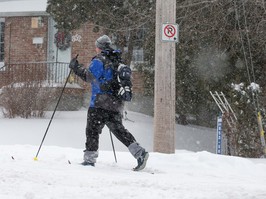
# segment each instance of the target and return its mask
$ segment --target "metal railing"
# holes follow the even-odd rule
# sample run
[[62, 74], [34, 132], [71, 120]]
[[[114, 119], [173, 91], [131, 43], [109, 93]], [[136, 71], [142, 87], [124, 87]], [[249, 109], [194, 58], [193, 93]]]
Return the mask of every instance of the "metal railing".
[[[69, 64], [70, 63], [56, 62], [31, 62], [27, 63], [19, 63], [7, 64], [3, 67], [1, 68], [0, 73], [0, 88], [6, 85], [12, 84], [12, 83], [35, 82], [41, 82], [45, 83], [49, 85], [58, 84], [64, 83], [65, 82], [70, 70], [68, 66]], [[77, 78], [73, 76], [72, 81], [72, 82], [77, 83], [78, 79]]]

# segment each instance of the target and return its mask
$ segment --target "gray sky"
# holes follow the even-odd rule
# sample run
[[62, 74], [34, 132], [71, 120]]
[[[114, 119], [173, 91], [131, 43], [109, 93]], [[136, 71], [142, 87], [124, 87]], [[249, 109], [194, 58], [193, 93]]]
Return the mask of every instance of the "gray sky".
[[0, 2], [4, 2], [13, 1], [22, 1], [20, 0], [0, 0]]

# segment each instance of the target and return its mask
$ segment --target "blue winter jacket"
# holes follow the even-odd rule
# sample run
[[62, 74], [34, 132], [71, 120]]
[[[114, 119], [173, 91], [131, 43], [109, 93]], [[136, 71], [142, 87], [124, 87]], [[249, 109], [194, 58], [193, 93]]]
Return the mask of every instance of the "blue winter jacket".
[[100, 86], [113, 78], [113, 69], [112, 71], [111, 67], [105, 68], [103, 63], [99, 58], [95, 57], [96, 58], [93, 58], [87, 70], [88, 70], [88, 72], [92, 73], [95, 79], [92, 82], [91, 80], [92, 91], [91, 96], [90, 107], [95, 107], [96, 96], [99, 94], [104, 94], [109, 93], [107, 94], [112, 94], [112, 92], [110, 91], [102, 91], [100, 87]]
[[90, 82], [92, 87], [91, 89], [92, 93], [91, 94], [90, 107], [92, 108], [96, 108], [105, 109], [111, 111], [119, 112], [123, 109], [123, 104], [122, 100], [117, 97], [114, 93], [113, 94], [114, 90], [112, 86], [112, 81], [114, 74], [114, 72], [112, 68], [112, 64], [108, 58], [104, 57], [102, 56], [104, 55], [99, 54], [93, 58], [88, 68], [89, 69], [86, 69], [82, 67], [78, 67], [72, 70], [76, 73], [74, 74], [78, 75], [83, 81]]

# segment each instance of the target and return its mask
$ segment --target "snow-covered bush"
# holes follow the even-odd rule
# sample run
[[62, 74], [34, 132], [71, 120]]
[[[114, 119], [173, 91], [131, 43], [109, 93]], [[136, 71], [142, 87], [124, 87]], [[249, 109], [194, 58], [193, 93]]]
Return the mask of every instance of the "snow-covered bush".
[[246, 157], [260, 157], [262, 154], [262, 149], [257, 119], [257, 115], [258, 111], [263, 111], [258, 109], [258, 105], [257, 105], [259, 94], [261, 90], [259, 84], [252, 83], [248, 86], [245, 86], [243, 82], [239, 84], [232, 84], [232, 103], [231, 105], [233, 109], [237, 116], [237, 120], [236, 129], [229, 137], [231, 136], [231, 143], [229, 143], [234, 149], [235, 155]]
[[14, 83], [9, 85], [2, 88], [1, 102], [1, 106], [3, 106], [3, 110], [4, 116], [9, 118], [20, 117], [24, 118], [35, 117], [44, 117], [44, 110], [46, 110], [51, 100], [53, 93], [51, 89], [42, 86], [41, 82], [24, 82], [22, 83]]

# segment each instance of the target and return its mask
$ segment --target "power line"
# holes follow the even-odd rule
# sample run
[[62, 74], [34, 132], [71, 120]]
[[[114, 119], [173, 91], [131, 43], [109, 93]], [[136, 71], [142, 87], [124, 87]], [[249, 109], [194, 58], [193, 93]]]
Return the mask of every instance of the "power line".
[[[264, 157], [266, 157], [266, 146], [265, 141], [264, 132], [262, 124], [262, 120], [260, 111], [259, 106], [259, 101], [257, 92], [252, 93], [252, 97], [253, 103], [257, 117], [258, 124], [260, 137], [263, 150]], [[254, 72], [254, 68], [251, 50], [251, 45], [248, 32], [247, 24], [246, 13], [245, 8], [244, 1], [242, 0], [242, 5], [244, 20], [244, 24], [246, 35], [248, 47], [249, 54], [250, 58], [251, 70], [253, 78], [254, 84], [256, 81]], [[248, 63], [245, 48], [242, 33], [240, 24], [239, 15], [237, 8], [236, 0], [234, 0], [234, 4], [237, 21], [240, 34], [241, 41], [244, 57], [248, 75], [249, 82], [251, 85], [251, 80]], [[254, 96], [255, 93], [255, 97]]]
[[[252, 82], [256, 83], [256, 79], [255, 78], [253, 61], [252, 57], [250, 40], [249, 38], [247, 24], [245, 9], [244, 2], [242, 1], [243, 12], [244, 18], [244, 23], [247, 41], [249, 51], [250, 61], [252, 75], [253, 81], [251, 78], [250, 70], [246, 52], [244, 43], [244, 39], [242, 33], [240, 22], [239, 17], [240, 19], [240, 17], [237, 6], [236, 0], [234, 0], [234, 6], [236, 15], [237, 23], [239, 31], [241, 43], [242, 48], [245, 62], [247, 72], [249, 83], [250, 85]], [[257, 111], [260, 110], [259, 109], [257, 92], [253, 92], [255, 93], [255, 98], [253, 94], [252, 95], [253, 104], [256, 112]]]
[[[256, 80], [254, 70], [253, 58], [251, 57], [253, 57], [251, 51], [251, 45], [249, 36], [248, 31], [247, 21], [246, 12], [245, 8], [244, 1], [242, 0], [242, 4], [244, 19], [246, 34], [248, 45], [249, 54], [250, 58], [251, 69], [253, 78], [253, 82], [256, 83]], [[257, 104], [257, 108], [259, 108], [259, 101], [258, 96], [256, 91], [255, 94]]]

